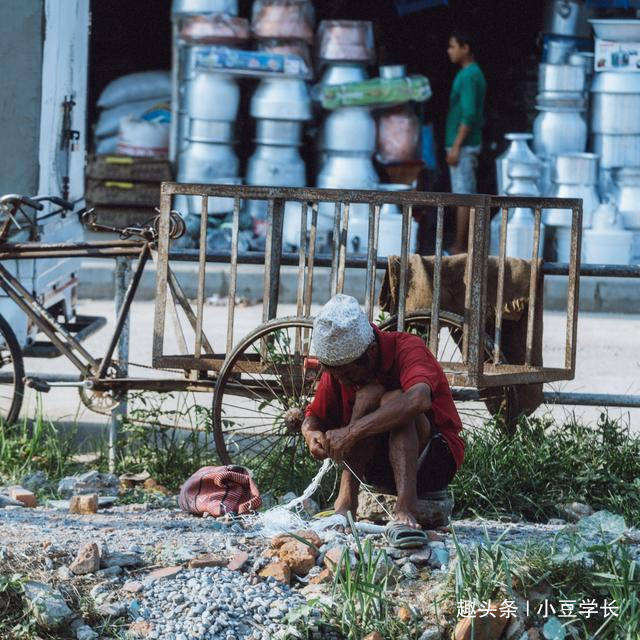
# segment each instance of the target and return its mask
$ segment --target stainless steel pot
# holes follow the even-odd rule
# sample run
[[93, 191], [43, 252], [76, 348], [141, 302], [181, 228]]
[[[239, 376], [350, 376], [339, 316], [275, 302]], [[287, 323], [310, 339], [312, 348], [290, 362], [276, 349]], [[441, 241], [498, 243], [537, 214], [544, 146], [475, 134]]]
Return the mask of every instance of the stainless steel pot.
[[186, 98], [186, 109], [190, 117], [194, 119], [224, 121], [234, 122], [238, 111], [240, 96], [240, 89], [236, 80], [230, 76], [222, 74], [201, 72], [196, 74], [195, 78], [188, 83]]
[[573, 51], [575, 51], [575, 42], [571, 39], [559, 37], [557, 38], [549, 37], [545, 40], [543, 52], [543, 62], [550, 64], [565, 64]]
[[580, 92], [584, 91], [586, 86], [584, 67], [567, 64], [547, 64], [543, 63], [539, 65], [538, 86], [541, 92], [549, 91], [568, 92]]
[[268, 78], [261, 80], [252, 97], [250, 107], [250, 115], [255, 118], [282, 120], [298, 120], [303, 121], [311, 119], [312, 115], [311, 101], [306, 83], [302, 79], [288, 78]]
[[191, 119], [190, 124], [189, 139], [193, 141], [200, 142], [231, 143], [234, 139], [234, 122], [209, 120], [203, 120]]
[[616, 186], [615, 199], [616, 205], [621, 216], [625, 228], [630, 229], [636, 229], [640, 230], [640, 168], [632, 168], [626, 167], [615, 170], [614, 177]]
[[609, 134], [640, 134], [640, 74], [632, 73], [599, 72], [594, 79], [591, 87], [592, 99], [592, 106], [591, 125], [592, 133]]
[[378, 185], [379, 179], [372, 162], [370, 154], [344, 153], [330, 153], [326, 157], [317, 179], [317, 186], [321, 188], [354, 189], [374, 189]]
[[366, 65], [354, 63], [332, 63], [326, 67], [319, 84], [326, 85], [334, 85], [353, 82], [360, 82], [368, 79]]
[[[208, 215], [214, 215], [231, 212], [233, 211], [234, 203], [234, 198], [212, 197], [208, 197]], [[200, 215], [202, 211], [202, 198], [199, 196], [186, 196], [188, 204], [189, 213], [195, 215]], [[242, 185], [242, 177], [233, 176], [235, 177], [222, 177], [209, 180], [204, 183], [208, 184]], [[193, 182], [196, 180], [190, 179], [184, 179], [183, 182]]]
[[238, 0], [173, 0], [172, 5], [172, 14], [193, 14], [216, 13], [228, 13], [232, 15], [238, 15]]
[[380, 78], [387, 79], [394, 79], [406, 77], [406, 65], [381, 65], [379, 68], [379, 72]]
[[322, 126], [318, 143], [318, 148], [335, 151], [358, 152], [373, 154], [376, 144], [376, 126], [375, 121], [368, 108], [360, 107], [346, 107], [338, 109], [329, 113]]
[[239, 160], [231, 144], [197, 142], [191, 141], [186, 148], [178, 156], [178, 182], [199, 182], [208, 183], [217, 178], [229, 176], [237, 176], [239, 172]]
[[252, 185], [294, 187], [301, 187], [306, 185], [305, 170], [305, 165], [296, 146], [279, 146], [258, 144], [254, 153], [248, 161], [246, 177], [246, 183]]
[[598, 181], [598, 164], [599, 158], [596, 154], [590, 153], [564, 153], [555, 156], [554, 169], [552, 178], [554, 183], [585, 185], [596, 185]]
[[509, 182], [508, 177], [508, 167], [511, 162], [540, 163], [537, 157], [530, 149], [528, 142], [533, 139], [533, 134], [529, 133], [508, 133], [503, 137], [510, 142], [509, 146], [506, 151], [497, 158], [496, 162], [498, 193], [503, 195], [506, 191], [506, 188]]
[[587, 136], [587, 124], [582, 110], [571, 108], [538, 107], [539, 113], [534, 122], [534, 152], [541, 157], [548, 157], [567, 152], [582, 152], [586, 150]]
[[[563, 184], [556, 183], [553, 187], [551, 197], [564, 198], [579, 198], [583, 200], [583, 213], [582, 224], [583, 228], [590, 228], [592, 221], [593, 213], [600, 204], [600, 199], [595, 185]], [[543, 221], [545, 225], [549, 225], [565, 227], [571, 226], [572, 212], [567, 209], [545, 209], [543, 212]]]
[[568, 58], [568, 64], [581, 67], [585, 70], [585, 76], [588, 84], [594, 73], [594, 52], [589, 52], [577, 51], [570, 54]]
[[276, 120], [266, 119], [257, 119], [255, 140], [257, 143], [264, 144], [286, 146], [296, 146], [301, 144], [302, 132], [303, 125], [301, 121]]
[[605, 169], [620, 167], [640, 167], [640, 135], [636, 134], [625, 135], [615, 134], [596, 134], [591, 134], [591, 150], [600, 156], [600, 166]]
[[544, 11], [543, 18], [543, 29], [544, 33], [557, 35], [587, 38], [591, 37], [591, 31], [589, 23], [587, 10], [583, 2], [575, 0], [547, 0]]

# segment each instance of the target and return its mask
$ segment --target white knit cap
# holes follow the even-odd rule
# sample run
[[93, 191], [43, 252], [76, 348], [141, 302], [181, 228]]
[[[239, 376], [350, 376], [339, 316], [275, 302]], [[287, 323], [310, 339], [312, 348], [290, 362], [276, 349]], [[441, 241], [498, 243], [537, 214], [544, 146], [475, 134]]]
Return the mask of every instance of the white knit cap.
[[362, 356], [374, 339], [374, 331], [366, 316], [362, 311], [357, 301], [354, 297], [342, 294], [337, 294], [327, 302], [314, 322], [311, 350], [321, 363], [331, 366], [340, 366], [351, 362]]

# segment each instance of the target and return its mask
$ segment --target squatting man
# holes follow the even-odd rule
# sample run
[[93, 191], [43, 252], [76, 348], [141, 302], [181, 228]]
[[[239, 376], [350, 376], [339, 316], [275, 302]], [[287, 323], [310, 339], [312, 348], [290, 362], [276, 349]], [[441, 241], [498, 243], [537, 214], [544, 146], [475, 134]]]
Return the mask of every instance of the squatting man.
[[315, 320], [311, 348], [323, 368], [313, 401], [307, 408], [302, 432], [311, 454], [317, 459], [329, 458], [345, 464], [334, 509], [339, 514], [356, 513], [360, 480], [383, 492], [397, 495], [395, 522], [417, 530], [417, 499], [426, 492], [441, 490], [449, 484], [463, 460], [465, 444], [459, 435], [462, 427], [444, 371], [420, 337], [404, 332], [383, 332], [370, 323], [354, 297], [338, 294], [327, 303]]

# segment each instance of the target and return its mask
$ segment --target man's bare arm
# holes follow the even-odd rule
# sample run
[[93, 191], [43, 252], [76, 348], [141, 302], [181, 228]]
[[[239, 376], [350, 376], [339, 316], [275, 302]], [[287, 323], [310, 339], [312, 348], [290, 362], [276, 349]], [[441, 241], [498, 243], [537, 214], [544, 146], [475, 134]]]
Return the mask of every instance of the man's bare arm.
[[390, 400], [371, 413], [369, 413], [350, 425], [348, 438], [354, 444], [360, 440], [404, 426], [421, 413], [428, 411], [431, 406], [431, 389], [427, 383], [418, 383], [405, 392]]

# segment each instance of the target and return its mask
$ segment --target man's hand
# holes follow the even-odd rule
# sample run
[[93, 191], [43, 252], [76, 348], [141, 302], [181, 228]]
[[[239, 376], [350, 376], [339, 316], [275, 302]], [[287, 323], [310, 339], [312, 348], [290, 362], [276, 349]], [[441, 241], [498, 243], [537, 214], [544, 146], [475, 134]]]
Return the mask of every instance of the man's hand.
[[446, 157], [446, 161], [448, 165], [453, 166], [457, 166], [459, 162], [460, 158], [460, 147], [456, 146], [452, 146], [447, 153]]
[[325, 440], [325, 451], [330, 458], [336, 461], [341, 461], [344, 456], [349, 452], [349, 449], [353, 446], [353, 442], [350, 436], [350, 427], [344, 427], [342, 428], [329, 430], [324, 434]]
[[313, 457], [318, 460], [323, 460], [327, 457], [325, 435], [322, 431], [310, 431], [305, 434], [305, 439], [310, 452]]

